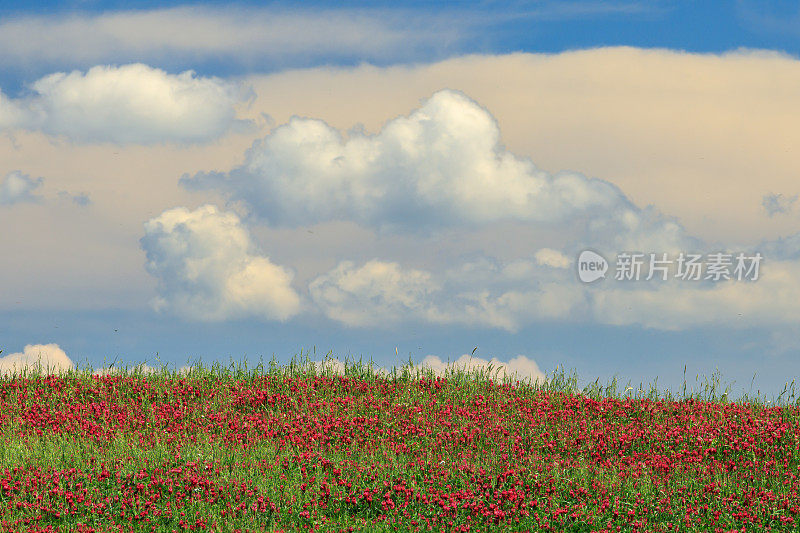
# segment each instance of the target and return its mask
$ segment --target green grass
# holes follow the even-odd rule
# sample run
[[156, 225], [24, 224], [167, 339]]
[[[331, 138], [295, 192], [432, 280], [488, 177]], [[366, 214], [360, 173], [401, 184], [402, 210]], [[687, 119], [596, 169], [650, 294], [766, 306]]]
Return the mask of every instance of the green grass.
[[[93, 377], [91, 367], [58, 373], [58, 383], [40, 366], [0, 380], [0, 473], [32, 480], [44, 472], [82, 471], [58, 485], [62, 491], [79, 486], [95, 502], [109, 497], [108, 516], [83, 510], [56, 518], [42, 511], [39, 490], [30, 486], [0, 491], [0, 531], [50, 526], [65, 531], [84, 531], [78, 523], [102, 529], [118, 522], [135, 531], [180, 531], [180, 514], [166, 512], [167, 501], [189, 516], [206, 518], [211, 530], [319, 530], [406, 531], [427, 520], [445, 530], [471, 524], [471, 530], [521, 531], [551, 525], [554, 530], [598, 531], [610, 524], [625, 531], [660, 530], [704, 531], [711, 522], [730, 529], [748, 523], [734, 511], [751, 500], [747, 491], [772, 491], [785, 507], [755, 501], [749, 508], [765, 527], [784, 530], [796, 499], [798, 482], [788, 474], [797, 470], [800, 417], [793, 381], [778, 396], [744, 395], [734, 401], [717, 373], [672, 391], [644, 385], [593, 382], [581, 388], [576, 373], [557, 368], [542, 382], [532, 383], [498, 375], [496, 369], [447, 371], [442, 382], [432, 371], [408, 364], [384, 374], [367, 361], [346, 360], [343, 383], [330, 368], [317, 369], [303, 353], [284, 366], [277, 363], [203, 367], [199, 362], [184, 374], [163, 366], [149, 374], [140, 366], [115, 369], [110, 378]], [[418, 495], [473, 490], [476, 504], [513, 501], [496, 496], [512, 482], [499, 480], [508, 473], [531, 504], [552, 518], [535, 518], [516, 511], [498, 523], [472, 517], [465, 510], [443, 510], [429, 501], [415, 500], [406, 509], [410, 516], [382, 510], [380, 503], [347, 499], [370, 490], [383, 494], [399, 480]], [[50, 430], [45, 419], [67, 420], [69, 406], [83, 410], [79, 419], [101, 433], [116, 426], [118, 413], [124, 412], [126, 430], [91, 439], [91, 429]], [[305, 431], [317, 422], [333, 424], [337, 418], [368, 421], [344, 431], [331, 426], [313, 438], [307, 433], [292, 441], [293, 421]], [[704, 510], [701, 525], [681, 523], [686, 495], [701, 508], [705, 505], [721, 514], [712, 520]], [[675, 456], [675, 475], [656, 472], [654, 465], [636, 465], [636, 456]], [[219, 494], [206, 501], [199, 500], [198, 487], [182, 490], [189, 476], [204, 476]], [[145, 475], [150, 482], [173, 467], [193, 473], [162, 475], [164, 487], [137, 489], [137, 475]], [[276, 512], [236, 511], [241, 501], [253, 506], [260, 495], [277, 504]], [[132, 512], [147, 512], [151, 523], [120, 517], [120, 501], [130, 498]], [[654, 428], [681, 428], [686, 423], [686, 433], [709, 442], [683, 441], [680, 430], [662, 440]], [[715, 451], [701, 465], [681, 458], [713, 447]], [[319, 509], [324, 482], [335, 496], [327, 509]], [[53, 508], [69, 509], [65, 494], [50, 495]], [[753, 446], [738, 447], [751, 431], [764, 432]], [[643, 529], [625, 513], [643, 511], [648, 523]], [[161, 494], [154, 504], [134, 500], [139, 494]], [[770, 442], [773, 422], [790, 428]], [[253, 400], [260, 390], [274, 396], [275, 404]], [[584, 510], [574, 520], [557, 509]], [[352, 490], [333, 485], [339, 478], [352, 484]], [[98, 480], [102, 465], [114, 476]], [[263, 436], [271, 428], [281, 429], [275, 438]], [[318, 388], [302, 386], [324, 376]], [[30, 509], [15, 507], [20, 501], [32, 504]], [[177, 492], [187, 492], [189, 501], [178, 499]], [[705, 429], [693, 429], [694, 416]], [[738, 470], [724, 470], [727, 463], [737, 465]], [[243, 444], [229, 439], [244, 434]], [[669, 493], [670, 503], [656, 503]]]

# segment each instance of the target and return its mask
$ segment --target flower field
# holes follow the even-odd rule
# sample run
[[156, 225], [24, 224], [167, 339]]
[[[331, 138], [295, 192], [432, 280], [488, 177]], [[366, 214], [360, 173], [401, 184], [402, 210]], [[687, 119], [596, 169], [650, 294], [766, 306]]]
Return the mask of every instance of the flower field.
[[726, 397], [660, 397], [653, 392], [626, 396], [597, 387], [578, 392], [562, 372], [541, 385], [506, 381], [493, 382], [488, 374], [455, 372], [442, 377], [406, 368], [383, 376], [362, 365], [349, 366], [344, 376], [292, 364], [253, 372], [195, 369], [190, 374], [125, 372], [99, 376], [86, 372], [8, 376], [0, 381], [0, 531], [621, 531], [797, 531], [800, 518], [800, 434], [798, 408], [790, 402], [774, 408], [763, 402], [728, 402]]

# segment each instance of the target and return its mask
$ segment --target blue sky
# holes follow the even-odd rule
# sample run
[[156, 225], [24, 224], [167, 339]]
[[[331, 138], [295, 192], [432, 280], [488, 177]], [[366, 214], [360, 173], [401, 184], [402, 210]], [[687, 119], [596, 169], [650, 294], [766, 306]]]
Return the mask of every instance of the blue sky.
[[[560, 2], [541, 1], [521, 2], [404, 2], [401, 9], [396, 2], [305, 2], [300, 10], [294, 3], [221, 2], [101, 2], [85, 1], [63, 2], [3, 2], [0, 13], [6, 19], [42, 17], [58, 20], [124, 12], [144, 12], [192, 5], [207, 9], [250, 10], [303, 14], [327, 11], [392, 19], [390, 25], [397, 28], [447, 29], [454, 32], [436, 37], [418, 47], [411, 39], [408, 46], [396, 51], [388, 58], [348, 52], [316, 50], [292, 56], [290, 61], [277, 57], [261, 57], [258, 61], [232, 55], [220, 62], [214, 54], [194, 53], [189, 57], [167, 54], [157, 58], [153, 66], [181, 70], [190, 68], [207, 75], [239, 75], [250, 72], [268, 72], [280, 69], [328, 64], [353, 65], [366, 61], [384, 65], [400, 62], [428, 61], [468, 53], [556, 52], [594, 47], [625, 46], [720, 53], [741, 48], [774, 50], [794, 55], [800, 54], [800, 10], [795, 2], [755, 2], [747, 0], [731, 0], [716, 2], [622, 1], [577, 1]], [[54, 65], [50, 61], [32, 62], [10, 66], [2, 80], [6, 93], [13, 93]], [[61, 69], [87, 68], [91, 62], [77, 58], [60, 62]], [[136, 51], [108, 55], [111, 61], [137, 61]]]
[[[131, 2], [4, 2], [0, 7], [0, 204], [1, 245], [9, 258], [0, 265], [0, 342], [7, 367], [42, 352], [59, 364], [160, 361], [180, 366], [198, 358], [205, 364], [276, 357], [282, 361], [314, 346], [318, 355], [371, 357], [383, 367], [413, 360], [435, 366], [471, 353], [533, 378], [560, 366], [575, 370], [583, 382], [611, 379], [676, 387], [687, 377], [719, 371], [737, 389], [777, 392], [800, 370], [797, 336], [800, 250], [795, 121], [800, 115], [793, 97], [800, 84], [800, 6], [789, 2], [540, 2], [430, 3], [307, 2], [301, 11], [288, 4]], [[654, 253], [763, 252], [762, 278], [751, 282], [624, 282], [612, 277], [587, 285], [577, 280], [575, 259], [587, 247], [609, 259], [626, 250]]]
[[[786, 1], [755, 2], [743, 0], [713, 2], [627, 1], [606, 2], [589, 0], [558, 2], [539, 1], [517, 2], [404, 2], [401, 11], [396, 2], [303, 2], [303, 11], [326, 9], [399, 11], [415, 17], [441, 13], [483, 19], [478, 25], [486, 32], [482, 39], [465, 44], [459, 52], [487, 52], [504, 53], [513, 51], [554, 52], [576, 48], [621, 45], [645, 47], [663, 47], [693, 51], [720, 52], [739, 47], [764, 48], [797, 53], [798, 45], [792, 22], [797, 20], [798, 8], [796, 2]], [[25, 2], [9, 1], [0, 6], [0, 13], [6, 16], [49, 15], [59, 17], [79, 14], [111, 12], [121, 10], [146, 10], [187, 5], [183, 2], [104, 2], [84, 1], [62, 2]], [[296, 10], [296, 3], [264, 2], [194, 2], [197, 7], [237, 6], [245, 9], [266, 6], [278, 10]], [[781, 26], [783, 31], [776, 31], [773, 26]]]

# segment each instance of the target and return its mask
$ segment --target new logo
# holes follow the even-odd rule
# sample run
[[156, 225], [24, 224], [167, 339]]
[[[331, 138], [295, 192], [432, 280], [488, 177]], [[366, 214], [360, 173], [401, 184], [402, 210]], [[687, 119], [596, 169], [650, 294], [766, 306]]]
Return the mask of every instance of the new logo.
[[602, 278], [605, 278], [605, 274], [608, 269], [608, 263], [604, 257], [593, 251], [589, 250], [585, 250], [580, 253], [577, 261], [578, 275], [579, 279], [585, 283], [590, 283]]

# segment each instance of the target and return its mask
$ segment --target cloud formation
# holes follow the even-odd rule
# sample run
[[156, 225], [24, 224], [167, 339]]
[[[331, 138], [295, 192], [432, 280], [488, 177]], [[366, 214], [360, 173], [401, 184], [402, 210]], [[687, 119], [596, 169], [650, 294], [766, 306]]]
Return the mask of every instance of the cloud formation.
[[189, 188], [217, 188], [250, 205], [258, 216], [272, 224], [294, 226], [331, 220], [352, 220], [370, 227], [391, 225], [458, 224], [513, 219], [533, 221], [561, 221], [579, 211], [617, 206], [623, 196], [611, 183], [571, 174], [553, 177], [537, 169], [529, 160], [517, 157], [501, 148], [499, 127], [489, 113], [459, 91], [443, 90], [435, 94], [419, 109], [407, 116], [393, 119], [375, 137], [355, 132], [348, 138], [320, 120], [295, 117], [248, 150], [246, 164], [226, 174], [208, 173], [181, 180]]
[[147, 257], [146, 270], [157, 279], [159, 296], [154, 303], [157, 310], [169, 311], [189, 319], [205, 321], [216, 321], [254, 316], [270, 320], [286, 320], [300, 311], [300, 298], [291, 285], [293, 274], [285, 268], [274, 264], [266, 257], [260, 254], [240, 220], [234, 213], [219, 211], [214, 205], [204, 205], [193, 211], [183, 208], [170, 209], [145, 223], [145, 235], [140, 241]]
[[211, 172], [182, 177], [181, 183], [190, 190], [217, 189], [248, 206], [256, 217], [276, 226], [297, 226], [335, 220], [349, 220], [370, 228], [404, 231], [426, 231], [443, 227], [467, 227], [503, 221], [549, 224], [577, 223], [585, 225], [592, 234], [618, 235], [620, 244], [646, 247], [654, 242], [673, 249], [684, 237], [682, 228], [673, 220], [665, 219], [652, 207], [641, 209], [632, 204], [618, 188], [609, 182], [566, 171], [553, 175], [537, 168], [530, 159], [516, 156], [502, 147], [499, 126], [490, 113], [461, 92], [441, 89], [410, 114], [390, 120], [376, 136], [354, 131], [347, 137], [320, 120], [295, 117], [252, 145], [243, 165], [227, 173]]
[[235, 64], [249, 66], [267, 63], [294, 66], [327, 60], [381, 61], [430, 55], [462, 39], [466, 20], [450, 15], [447, 26], [442, 26], [443, 18], [427, 13], [423, 16], [409, 16], [409, 12], [376, 9], [360, 10], [353, 9], [313, 10], [294, 9], [179, 6], [174, 8], [108, 12], [97, 14], [75, 14], [69, 17], [40, 16], [8, 17], [0, 24], [0, 47], [4, 52], [0, 64], [19, 66], [38, 64], [122, 62], [145, 58], [152, 61], [179, 61], [195, 63], [206, 60], [222, 60]]
[[86, 207], [92, 204], [92, 201], [90, 197], [87, 193], [71, 193], [67, 191], [58, 191], [58, 198], [64, 200], [70, 201], [75, 205], [81, 207]]
[[57, 373], [75, 368], [74, 364], [62, 349], [56, 344], [47, 344], [25, 345], [23, 352], [13, 353], [0, 358], [0, 372], [7, 374], [18, 374], [24, 372], [26, 368], [35, 371], [41, 364], [41, 369], [42, 373]]
[[772, 217], [779, 214], [784, 214], [792, 211], [798, 198], [797, 194], [787, 197], [780, 193], [776, 194], [772, 193], [762, 197], [762, 207], [768, 216]]
[[549, 248], [542, 248], [535, 253], [535, 258], [538, 264], [548, 266], [555, 268], [568, 268], [572, 261], [560, 251]]
[[[163, 367], [152, 367], [146, 364], [140, 364], [131, 366], [127, 365], [119, 365], [96, 369], [91, 373], [94, 375], [101, 376], [117, 374], [121, 374], [124, 370], [129, 374], [140, 372], [145, 375], [151, 374], [160, 374], [164, 371]], [[167, 372], [174, 372], [179, 375], [186, 375], [192, 371], [193, 367], [188, 365], [183, 365], [176, 370], [167, 367]]]
[[800, 260], [800, 233], [795, 233], [784, 237], [772, 240], [763, 241], [758, 248], [766, 257], [775, 260], [787, 261], [791, 260], [795, 261]]
[[[488, 373], [492, 379], [502, 379], [506, 377], [517, 380], [543, 383], [546, 379], [545, 373], [541, 371], [537, 363], [524, 355], [519, 355], [506, 362], [494, 357], [489, 360], [469, 354], [464, 354], [454, 361], [445, 361], [434, 355], [428, 355], [421, 362], [411, 365], [410, 370], [413, 374], [417, 370], [429, 370], [438, 376], [444, 377], [450, 372], [459, 371]], [[339, 375], [344, 375], [346, 364], [336, 357], [329, 357], [322, 361], [310, 361], [309, 364], [319, 373], [328, 372]], [[387, 375], [391, 374], [391, 366], [372, 365], [372, 369], [378, 374]], [[394, 366], [399, 371], [406, 363]]]
[[[674, 264], [666, 281], [657, 275], [650, 281], [645, 281], [648, 271], [645, 264], [638, 281], [616, 280], [613, 264], [606, 280], [590, 285], [579, 282], [573, 269], [552, 266], [542, 262], [541, 257], [567, 258], [556, 250], [506, 262], [487, 257], [461, 263], [439, 272], [407, 268], [397, 263], [373, 260], [360, 266], [346, 261], [311, 282], [309, 292], [312, 302], [330, 319], [352, 327], [389, 327], [401, 323], [448, 324], [500, 329], [512, 332], [541, 321], [586, 322], [617, 326], [634, 326], [671, 331], [720, 326], [774, 327], [800, 324], [800, 290], [796, 281], [800, 276], [800, 233], [787, 238], [761, 244], [762, 257], [757, 279], [728, 280], [698, 281], [674, 279]], [[757, 252], [744, 250], [748, 258]]]
[[191, 71], [173, 74], [142, 64], [131, 64], [122, 66], [95, 66], [85, 73], [78, 71], [53, 73], [31, 84], [32, 95], [10, 100], [0, 95], [0, 129], [20, 129], [38, 131], [55, 136], [62, 136], [76, 143], [154, 144], [169, 142], [180, 143], [204, 143], [220, 137], [235, 127], [243, 125], [236, 117], [236, 106], [247, 98], [250, 94], [237, 84], [215, 78], [200, 77]]
[[359, 267], [352, 262], [346, 261], [339, 264], [336, 268], [324, 275], [318, 277], [309, 284], [309, 292], [313, 301], [320, 307], [327, 316], [348, 325], [358, 326], [377, 325], [398, 321], [401, 317], [414, 316], [420, 319], [428, 318], [435, 319], [435, 313], [430, 306], [432, 294], [439, 290], [430, 273], [419, 270], [403, 269], [396, 263], [373, 260]]
[[793, 260], [781, 260], [776, 257], [765, 256], [757, 281], [722, 281], [714, 283], [695, 281], [678, 281], [660, 282], [643, 286], [635, 283], [626, 287], [623, 281], [590, 293], [593, 319], [600, 323], [623, 326], [634, 325], [663, 330], [682, 330], [705, 326], [774, 327], [800, 323], [800, 287], [796, 281], [800, 275], [800, 262]]
[[404, 322], [468, 325], [505, 329], [511, 331], [536, 320], [571, 319], [586, 313], [586, 300], [582, 289], [566, 270], [543, 267], [534, 259], [522, 259], [503, 264], [487, 257], [464, 263], [442, 273], [404, 268], [397, 263], [372, 260], [360, 266], [348, 261], [342, 262], [336, 268], [310, 281], [309, 292], [312, 302], [329, 318], [352, 327], [387, 326]]
[[493, 379], [508, 377], [512, 379], [527, 380], [533, 383], [538, 382], [542, 383], [546, 380], [546, 376], [539, 368], [535, 361], [523, 355], [516, 356], [506, 363], [496, 358], [489, 360], [467, 354], [464, 354], [456, 360], [448, 363], [437, 356], [429, 355], [425, 357], [419, 366], [433, 370], [437, 375], [444, 376], [448, 371], [459, 370], [470, 372], [488, 372]]
[[[529, 159], [518, 157], [502, 148], [498, 124], [487, 111], [459, 91], [440, 90], [409, 115], [392, 119], [374, 136], [355, 131], [346, 136], [321, 121], [295, 117], [258, 142], [247, 152], [245, 164], [227, 173], [203, 173], [181, 179], [188, 188], [215, 188], [250, 208], [254, 217], [280, 227], [347, 219], [367, 227], [411, 232], [445, 227], [462, 229], [514, 221], [541, 227], [577, 225], [585, 230], [562, 251], [543, 247], [531, 257], [502, 261], [487, 257], [456, 263], [444, 272], [405, 267], [396, 261], [376, 259], [360, 264], [347, 260], [309, 282], [310, 301], [330, 319], [355, 327], [377, 327], [406, 322], [465, 325], [515, 330], [540, 320], [589, 320], [597, 323], [667, 329], [733, 323], [741, 316], [771, 316], [770, 321], [794, 321], [795, 307], [790, 301], [777, 312], [765, 290], [777, 290], [780, 281], [750, 285], [672, 283], [642, 285], [607, 283], [590, 288], [579, 283], [569, 267], [571, 257], [582, 244], [616, 252], [673, 253], [698, 250], [702, 245], [673, 220], [660, 214], [653, 206], [638, 208], [613, 184], [574, 173], [551, 174], [536, 168]], [[792, 264], [776, 265], [773, 274], [793, 269]], [[697, 301], [690, 311], [680, 302]], [[702, 309], [718, 309], [712, 315]]]
[[27, 175], [19, 171], [12, 171], [6, 175], [0, 184], [0, 205], [11, 205], [24, 202], [37, 202], [40, 198], [33, 193], [43, 182], [43, 178], [39, 177], [34, 179]]
[[0, 131], [16, 128], [24, 122], [24, 114], [23, 110], [19, 108], [17, 104], [11, 100], [0, 90]]

